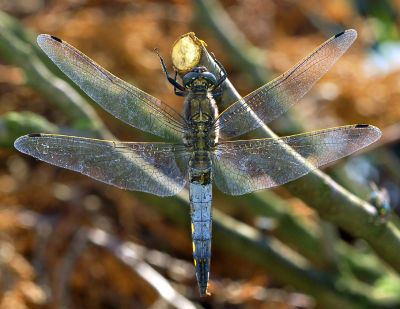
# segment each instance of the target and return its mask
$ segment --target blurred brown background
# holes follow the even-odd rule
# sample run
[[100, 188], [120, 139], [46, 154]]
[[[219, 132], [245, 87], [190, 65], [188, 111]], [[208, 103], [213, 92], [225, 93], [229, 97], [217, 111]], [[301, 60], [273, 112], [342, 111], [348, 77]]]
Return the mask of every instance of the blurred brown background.
[[[328, 308], [310, 288], [302, 289], [301, 283], [270, 275], [259, 263], [214, 244], [210, 280], [211, 297], [199, 299], [193, 268], [188, 209], [177, 200], [121, 190], [73, 172], [52, 166], [17, 152], [12, 146], [20, 113], [30, 111], [63, 128], [79, 131], [79, 125], [72, 126], [69, 118], [29, 82], [26, 64], [31, 58], [14, 59], [5, 43], [0, 46], [0, 119], [1, 158], [0, 169], [0, 308], [187, 308], [188, 304], [204, 308]], [[362, 156], [345, 159], [326, 170], [336, 180], [367, 202], [371, 193], [370, 180], [388, 191], [394, 217], [400, 203], [399, 176], [400, 66], [399, 18], [400, 2], [363, 0], [303, 1], [290, 0], [274, 1], [249, 0], [221, 1], [35, 0], [0, 0], [2, 36], [14, 41], [18, 40], [15, 22], [35, 33], [48, 33], [59, 37], [73, 45], [114, 74], [180, 110], [183, 102], [173, 91], [162, 72], [154, 47], [158, 47], [172, 73], [170, 49], [180, 35], [192, 31], [207, 44], [228, 71], [229, 78], [243, 96], [285, 71], [335, 33], [351, 28], [358, 30], [358, 39], [328, 73], [288, 114], [272, 124], [275, 131], [282, 135], [354, 123], [368, 123], [380, 127], [384, 133], [382, 141]], [[279, 187], [273, 196], [288, 207], [288, 213], [293, 215], [323, 243], [327, 234], [333, 237], [333, 243], [343, 243], [362, 256], [371, 257], [370, 274], [379, 271], [375, 278], [366, 281], [358, 276], [353, 299], [363, 299], [359, 308], [400, 307], [399, 280], [390, 267], [378, 261], [365, 242], [330, 225], [327, 233], [325, 224], [314, 210]], [[214, 206], [241, 222], [253, 227], [268, 238], [276, 218], [247, 212], [247, 197], [228, 197], [215, 190]], [[92, 102], [96, 111], [112, 133], [121, 140], [146, 141], [149, 136], [120, 122]], [[188, 303], [170, 302], [148, 282], [153, 279], [160, 288], [164, 284], [151, 274], [138, 272], [138, 262], [158, 272]], [[342, 278], [350, 275], [335, 261], [318, 265], [312, 260], [309, 268]], [[127, 266], [117, 251], [124, 248], [140, 256]], [[94, 228], [112, 234], [114, 246], [108, 248], [100, 241], [105, 234], [93, 234]], [[176, 215], [167, 209], [172, 203], [184, 211]], [[239, 56], [225, 43], [233, 41], [240, 52]], [[142, 247], [123, 246], [128, 240]], [[220, 24], [212, 24], [213, 13]], [[333, 290], [340, 294], [341, 289], [336, 286]], [[375, 293], [381, 297], [369, 299]], [[235, 27], [226, 24], [228, 19]]]

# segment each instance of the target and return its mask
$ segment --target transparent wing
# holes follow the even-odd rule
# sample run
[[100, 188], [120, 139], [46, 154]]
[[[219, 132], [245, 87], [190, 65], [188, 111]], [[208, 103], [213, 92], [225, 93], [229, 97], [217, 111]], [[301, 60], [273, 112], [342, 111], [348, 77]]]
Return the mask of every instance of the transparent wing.
[[227, 194], [238, 195], [283, 184], [298, 178], [323, 165], [346, 156], [374, 142], [380, 138], [381, 132], [377, 127], [366, 125], [352, 125], [311, 132], [280, 138], [271, 138], [243, 141], [222, 142], [218, 144], [214, 159], [216, 169], [215, 178], [216, 184], [220, 190]]
[[277, 118], [300, 100], [312, 87], [331, 67], [336, 62], [355, 40], [358, 33], [354, 30], [348, 30], [331, 38], [321, 45], [310, 54], [285, 73], [254, 91], [233, 104], [220, 114], [216, 124], [220, 129], [219, 134], [222, 139], [232, 138], [241, 135], [259, 127], [264, 123], [268, 123]]
[[55, 37], [48, 35], [39, 35], [37, 39], [39, 45], [47, 55], [60, 69], [64, 73], [87, 94], [103, 108], [119, 119], [136, 128], [152, 133], [161, 137], [173, 139], [182, 135], [182, 117], [173, 109], [163, 102], [116, 77], [70, 45]]
[[29, 134], [21, 137], [15, 141], [15, 148], [22, 152], [46, 162], [81, 173], [100, 181], [111, 184], [123, 189], [142, 191], [161, 196], [172, 196], [181, 191], [186, 182], [186, 171], [188, 160], [182, 146], [178, 144], [160, 143], [138, 143], [109, 141], [52, 134]]

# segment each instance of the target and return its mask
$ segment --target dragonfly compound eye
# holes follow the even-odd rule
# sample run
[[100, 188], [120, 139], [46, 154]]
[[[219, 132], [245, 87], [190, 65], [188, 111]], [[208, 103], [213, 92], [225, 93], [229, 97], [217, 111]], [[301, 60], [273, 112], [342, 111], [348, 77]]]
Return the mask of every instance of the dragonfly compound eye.
[[188, 72], [183, 78], [183, 80], [182, 80], [185, 87], [188, 88], [192, 85], [193, 81], [197, 80], [201, 74], [202, 73], [192, 72]]
[[188, 73], [183, 77], [183, 83], [186, 88], [190, 88], [193, 85], [197, 86], [201, 86], [209, 88], [213, 87], [216, 83], [216, 78], [213, 73], [208, 72], [206, 68], [204, 67], [198, 67], [194, 68]]
[[205, 73], [201, 73], [201, 75], [207, 82], [209, 87], [213, 86], [215, 85], [217, 81], [215, 76], [213, 76], [215, 75], [209, 72], [203, 72]]

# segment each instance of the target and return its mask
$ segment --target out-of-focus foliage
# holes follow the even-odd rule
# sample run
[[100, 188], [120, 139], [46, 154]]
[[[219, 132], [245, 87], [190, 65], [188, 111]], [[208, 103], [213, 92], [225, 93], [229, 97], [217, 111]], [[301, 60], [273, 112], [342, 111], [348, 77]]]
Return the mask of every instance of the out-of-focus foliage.
[[[137, 243], [155, 251], [142, 248], [143, 260], [169, 280], [175, 290], [195, 303], [211, 308], [315, 308], [315, 298], [287, 287], [271, 276], [256, 262], [217, 246], [213, 247], [211, 286], [212, 297], [199, 300], [191, 260], [191, 246], [188, 216], [168, 220], [156, 210], [176, 201], [120, 190], [72, 172], [56, 168], [23, 155], [10, 148], [10, 132], [21, 126], [28, 132], [50, 127], [53, 132], [67, 129], [73, 132], [82, 128], [25, 83], [26, 73], [3, 56], [0, 61], [0, 164], [0, 308], [141, 308], [171, 306], [165, 297], [160, 297], [150, 283], [130, 268], [116, 252], [96, 243], [96, 239], [81, 241], [75, 232], [83, 228], [100, 228], [125, 241]], [[240, 31], [247, 45], [243, 47], [260, 66], [265, 65], [263, 73], [271, 79], [290, 67], [327, 38], [345, 28], [355, 28], [359, 34], [357, 41], [329, 72], [293, 110], [289, 116], [273, 124], [277, 132], [288, 133], [299, 127], [309, 130], [352, 123], [370, 123], [384, 129], [383, 146], [364, 156], [352, 158], [329, 170], [336, 179], [357, 195], [367, 200], [371, 193], [368, 182], [373, 181], [388, 190], [394, 217], [400, 203], [400, 147], [400, 83], [399, 2], [366, 0], [350, 1], [284, 1], [236, 0], [221, 2], [222, 7]], [[0, 1], [0, 8], [37, 33], [51, 33], [71, 43], [110, 71], [176, 108], [182, 110], [182, 99], [174, 95], [171, 87], [166, 81], [153, 48], [157, 47], [170, 65], [169, 55], [172, 44], [181, 34], [192, 31], [207, 44], [228, 71], [229, 78], [241, 94], [247, 94], [260, 84], [243, 68], [218, 37], [196, 12], [194, 2], [174, 0], [167, 1], [35, 0], [6, 1]], [[339, 277], [337, 290], [350, 286], [375, 301], [382, 300], [381, 307], [400, 303], [399, 278], [375, 256], [364, 242], [325, 224], [307, 205], [278, 188], [276, 192], [281, 198], [270, 199], [277, 208], [263, 217], [251, 215], [258, 204], [247, 205], [244, 197], [233, 198], [216, 193], [214, 205], [239, 220], [255, 227], [264, 234], [264, 241], [277, 238], [307, 258], [309, 263], [326, 274]], [[144, 141], [149, 137], [111, 117], [97, 106], [93, 105], [112, 133], [122, 140]], [[311, 232], [303, 235], [288, 228], [293, 226], [292, 218], [283, 214], [282, 209], [293, 214]], [[304, 247], [294, 245], [293, 233], [304, 241]], [[284, 223], [276, 230], [276, 219]], [[323, 247], [322, 251], [313, 256], [312, 252]], [[304, 260], [293, 258], [301, 266]], [[25, 111], [36, 113], [33, 117]], [[229, 236], [224, 242], [229, 246]]]

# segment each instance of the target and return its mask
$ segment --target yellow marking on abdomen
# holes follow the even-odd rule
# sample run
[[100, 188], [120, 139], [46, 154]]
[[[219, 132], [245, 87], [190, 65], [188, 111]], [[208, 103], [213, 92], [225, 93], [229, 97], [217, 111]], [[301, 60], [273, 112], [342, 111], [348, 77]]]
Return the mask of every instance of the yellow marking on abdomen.
[[193, 252], [195, 252], [196, 247], [195, 249], [195, 244], [196, 243], [192, 242]]
[[191, 223], [191, 227], [192, 235], [194, 232], [194, 225], [192, 221]]

